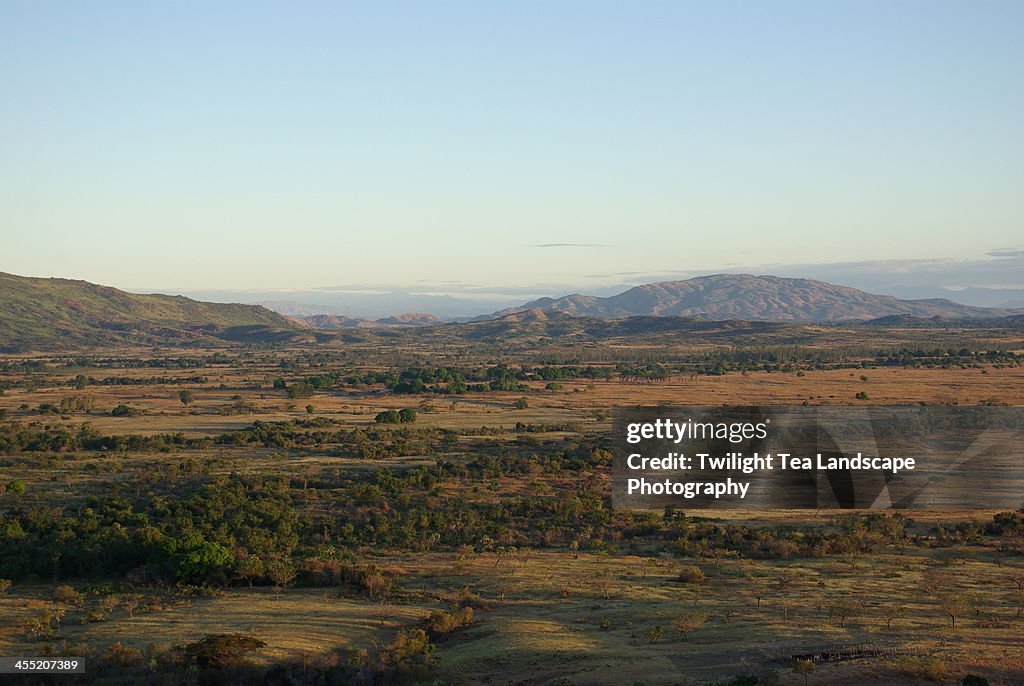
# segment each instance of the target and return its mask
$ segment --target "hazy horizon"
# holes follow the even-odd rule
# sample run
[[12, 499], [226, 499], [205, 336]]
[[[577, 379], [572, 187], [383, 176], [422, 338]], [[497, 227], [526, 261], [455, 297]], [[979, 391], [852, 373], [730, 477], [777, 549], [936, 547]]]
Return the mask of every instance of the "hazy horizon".
[[[183, 295], [197, 300], [265, 305], [289, 315], [331, 314], [375, 318], [420, 311], [447, 319], [471, 317], [521, 305], [538, 298], [579, 294], [609, 297], [641, 284], [680, 280], [715, 274], [752, 274], [816, 280], [904, 299], [945, 298], [968, 306], [1024, 308], [1024, 250], [997, 249], [978, 260], [881, 260], [846, 263], [810, 264], [731, 265], [717, 269], [591, 274], [576, 282], [522, 284], [507, 286], [443, 279], [401, 283], [357, 283], [326, 285], [313, 288], [263, 288], [235, 289], [155, 287], [136, 287], [100, 281], [96, 282], [131, 292]], [[64, 274], [19, 274], [32, 277], [79, 278]]]

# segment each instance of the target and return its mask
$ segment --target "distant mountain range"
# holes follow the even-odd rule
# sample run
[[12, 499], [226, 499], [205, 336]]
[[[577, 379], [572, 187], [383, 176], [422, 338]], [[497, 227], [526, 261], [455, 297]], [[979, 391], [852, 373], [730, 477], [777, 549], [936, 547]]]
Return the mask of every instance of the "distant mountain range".
[[320, 330], [329, 330], [355, 328], [373, 328], [391, 326], [414, 327], [431, 326], [443, 323], [439, 318], [431, 314], [419, 313], [406, 313], [398, 315], [376, 319], [358, 318], [336, 315], [321, 314], [295, 317], [307, 325]]
[[494, 318], [529, 310], [554, 311], [572, 315], [599, 318], [625, 318], [639, 315], [692, 317], [708, 320], [791, 321], [826, 322], [867, 320], [894, 315], [909, 315], [914, 317], [981, 318], [1004, 316], [1015, 313], [1011, 310], [967, 306], [944, 299], [903, 300], [815, 280], [741, 274], [720, 274], [677, 281], [661, 282], [634, 287], [610, 298], [575, 294], [556, 298], [543, 298], [478, 319]]
[[239, 301], [259, 304], [281, 314], [292, 317], [304, 317], [318, 315], [334, 315], [370, 321], [409, 312], [428, 312], [432, 315], [445, 320], [474, 317], [490, 310], [515, 306], [521, 299], [504, 298], [494, 301], [456, 297], [449, 295], [432, 295], [395, 291], [384, 293], [363, 293], [325, 290], [294, 293], [287, 300], [280, 297], [258, 297], [269, 293], [217, 292], [213, 291], [193, 294], [197, 297], [220, 302]]
[[334, 340], [339, 329], [421, 330], [425, 334], [487, 340], [527, 334], [550, 337], [641, 335], [688, 331], [731, 331], [739, 327], [767, 334], [785, 323], [859, 322], [867, 325], [913, 327], [942, 326], [951, 321], [976, 322], [997, 318], [1016, 329], [1024, 318], [1021, 311], [966, 306], [945, 299], [902, 300], [818, 281], [780, 277], [724, 274], [639, 286], [610, 297], [576, 295], [541, 299], [461, 323], [444, 323], [433, 314], [411, 313], [371, 320], [337, 315], [285, 316], [258, 305], [207, 303], [179, 296], [134, 294], [82, 281], [22, 277], [0, 273], [0, 352], [65, 349], [98, 345], [201, 345], [216, 342], [310, 342]]
[[134, 294], [82, 281], [53, 278], [32, 278], [0, 273], [0, 351], [11, 352], [109, 344], [201, 343], [205, 341], [281, 341], [311, 339], [311, 334], [289, 319], [260, 306], [206, 303], [179, 296]]

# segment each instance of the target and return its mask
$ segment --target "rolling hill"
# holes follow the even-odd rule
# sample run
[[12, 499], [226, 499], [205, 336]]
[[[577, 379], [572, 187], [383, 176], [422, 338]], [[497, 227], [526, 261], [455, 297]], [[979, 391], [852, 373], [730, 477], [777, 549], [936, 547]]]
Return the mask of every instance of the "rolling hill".
[[464, 340], [494, 341], [503, 340], [548, 339], [565, 341], [574, 339], [605, 340], [615, 338], [652, 340], [660, 337], [733, 335], [738, 333], [761, 334], [781, 333], [799, 328], [796, 324], [759, 321], [717, 321], [675, 316], [634, 316], [619, 318], [603, 318], [573, 315], [566, 313], [536, 308], [508, 314], [491, 320], [445, 325], [434, 330], [448, 332]]
[[205, 303], [180, 296], [132, 294], [113, 288], [76, 280], [22, 277], [0, 272], [0, 351], [11, 352], [64, 349], [72, 347], [111, 344], [184, 344], [215, 340], [244, 342], [300, 339], [311, 337], [298, 324], [263, 307], [250, 305]]
[[641, 315], [652, 316], [676, 316], [720, 320], [836, 322], [875, 319], [888, 316], [939, 317], [955, 319], [1005, 316], [1012, 311], [962, 305], [945, 299], [902, 300], [820, 281], [744, 274], [719, 274], [678, 281], [661, 282], [637, 286], [615, 296], [599, 297], [575, 294], [557, 298], [541, 298], [519, 307], [499, 311], [492, 317], [502, 317], [512, 313], [532, 310], [555, 311], [577, 316], [617, 319]]

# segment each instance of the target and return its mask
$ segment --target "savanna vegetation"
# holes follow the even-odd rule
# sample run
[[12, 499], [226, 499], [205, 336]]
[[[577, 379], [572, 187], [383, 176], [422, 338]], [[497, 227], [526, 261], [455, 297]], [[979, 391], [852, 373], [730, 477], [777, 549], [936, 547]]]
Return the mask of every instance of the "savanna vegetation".
[[1024, 344], [1017, 330], [862, 330], [835, 347], [831, 328], [821, 327], [780, 343], [778, 330], [721, 338], [718, 332], [672, 341], [645, 337], [581, 342], [529, 336], [468, 340], [362, 333], [331, 343], [242, 344], [208, 349], [118, 348], [4, 356], [0, 366], [0, 655], [86, 656], [88, 671], [80, 683], [382, 684], [389, 683], [825, 684], [1024, 683], [1024, 511], [773, 512], [627, 511], [611, 507], [609, 410], [625, 404], [809, 403], [1021, 404], [1024, 400]]

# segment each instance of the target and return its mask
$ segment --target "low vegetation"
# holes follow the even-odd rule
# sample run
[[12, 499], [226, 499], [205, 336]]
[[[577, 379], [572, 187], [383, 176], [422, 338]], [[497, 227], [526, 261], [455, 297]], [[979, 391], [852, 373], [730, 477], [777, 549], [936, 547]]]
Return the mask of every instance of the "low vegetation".
[[615, 509], [610, 500], [609, 408], [627, 404], [756, 402], [839, 403], [1022, 404], [1024, 396], [1020, 333], [1013, 330], [930, 331], [927, 350], [917, 332], [868, 330], [839, 347], [824, 345], [833, 333], [824, 328], [784, 346], [753, 336], [719, 342], [708, 332], [680, 347], [609, 340], [577, 347], [518, 337], [513, 343], [453, 341], [443, 357], [431, 341], [396, 348], [367, 337], [344, 345], [267, 344], [195, 349], [100, 349], [50, 354], [8, 354], [0, 366], [0, 655], [87, 655], [87, 683], [506, 683], [509, 673], [529, 683], [761, 684], [838, 683], [1020, 683], [1024, 678], [1024, 512], [783, 512], [718, 514], [675, 508], [654, 512]]

